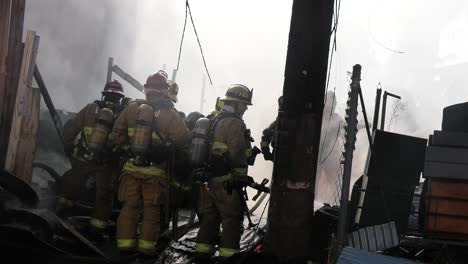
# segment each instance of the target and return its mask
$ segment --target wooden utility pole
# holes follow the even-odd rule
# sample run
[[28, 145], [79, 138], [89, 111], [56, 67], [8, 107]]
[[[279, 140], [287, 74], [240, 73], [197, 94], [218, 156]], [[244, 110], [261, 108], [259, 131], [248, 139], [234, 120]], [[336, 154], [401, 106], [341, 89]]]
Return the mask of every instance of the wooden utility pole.
[[[11, 129], [14, 109], [16, 101], [16, 97], [19, 79], [19, 74], [21, 66], [23, 49], [22, 39], [25, 4], [25, 0], [1, 0], [0, 23], [1, 31], [0, 40], [1, 44], [0, 49], [0, 69], [4, 70], [1, 75], [4, 80], [0, 85], [0, 143], [0, 168], [4, 168], [9, 144], [10, 131]], [[4, 31], [8, 23], [8, 32]], [[8, 43], [5, 47], [5, 42], [8, 38]], [[4, 54], [7, 54], [5, 59]]]
[[36, 149], [36, 139], [38, 124], [40, 97], [40, 92], [36, 89], [32, 90], [32, 80], [34, 73], [39, 42], [39, 38], [34, 31], [28, 31], [26, 38], [22, 61], [18, 87], [13, 111], [12, 126], [10, 132], [8, 150], [5, 165], [5, 169], [13, 173], [27, 182], [31, 181], [32, 171], [32, 164], [34, 160], [34, 156]]
[[313, 235], [314, 193], [324, 100], [334, 1], [330, 0], [294, 0], [293, 4], [286, 63], [283, 93], [283, 109], [279, 111], [272, 182], [272, 190], [268, 217], [267, 232], [265, 239], [265, 252], [267, 256], [277, 260], [303, 263], [311, 258]]

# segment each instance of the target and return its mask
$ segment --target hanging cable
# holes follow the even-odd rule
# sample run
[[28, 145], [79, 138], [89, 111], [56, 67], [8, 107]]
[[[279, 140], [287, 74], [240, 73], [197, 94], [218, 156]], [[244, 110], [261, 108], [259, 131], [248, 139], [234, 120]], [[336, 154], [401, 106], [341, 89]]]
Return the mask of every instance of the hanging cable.
[[197, 40], [199, 46], [203, 61], [205, 69], [211, 85], [212, 85], [212, 80], [209, 72], [207, 66], [203, 51], [199, 38], [194, 22], [194, 21], [189, 4], [188, 0], [186, 2], [186, 6], [188, 10], [192, 24]]
[[377, 39], [374, 35], [371, 29], [371, 13], [369, 13], [368, 18], [368, 32], [372, 40], [376, 43], [383, 48], [387, 50], [396, 53], [403, 54], [406, 52], [398, 50], [390, 48], [385, 45], [378, 40]]
[[[325, 143], [326, 140], [328, 135], [331, 118], [334, 112], [333, 110], [333, 106], [335, 103], [336, 98], [335, 94], [336, 90], [336, 85], [334, 88], [333, 95], [333, 99], [330, 112], [328, 119], [327, 127], [325, 131], [325, 135], [323, 138], [322, 144], [319, 151], [321, 151], [320, 154], [320, 158], [319, 158], [321, 161], [323, 154], [323, 150]], [[325, 101], [325, 106], [327, 102], [327, 101], [326, 99]], [[327, 99], [328, 97], [326, 94], [325, 97]]]
[[320, 164], [322, 164], [329, 158], [333, 151], [335, 147], [337, 140], [338, 140], [341, 127], [341, 120], [339, 123], [339, 126], [337, 130], [337, 134], [334, 141], [332, 148], [331, 148], [329, 153], [327, 155], [323, 160], [321, 160]]
[[181, 57], [182, 48], [184, 39], [184, 37], [186, 29], [187, 20], [188, 12], [188, 1], [186, 1], [185, 16], [185, 18], [183, 30], [182, 34], [181, 39], [179, 50], [177, 65], [176, 70], [178, 71], [179, 69]]
[[337, 33], [339, 18], [339, 13], [341, 5], [341, 0], [339, 0], [335, 2], [334, 22], [334, 24], [331, 33], [332, 34], [334, 34], [333, 43], [330, 55], [330, 60], [328, 70], [326, 85], [326, 91], [328, 91], [328, 89], [330, 78], [331, 72], [331, 68], [333, 61], [334, 51], [336, 51], [337, 47], [337, 42], [336, 37], [337, 39]]

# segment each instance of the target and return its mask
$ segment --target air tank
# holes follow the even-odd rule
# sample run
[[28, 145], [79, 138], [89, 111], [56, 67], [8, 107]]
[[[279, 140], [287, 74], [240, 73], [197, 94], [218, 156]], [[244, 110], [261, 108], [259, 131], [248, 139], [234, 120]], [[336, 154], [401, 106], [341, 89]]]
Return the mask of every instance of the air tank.
[[134, 130], [134, 135], [131, 141], [131, 149], [134, 155], [140, 156], [147, 154], [151, 143], [152, 128], [153, 114], [153, 108], [147, 104], [143, 104], [138, 107], [137, 111], [137, 115], [136, 126]]
[[88, 148], [91, 152], [98, 153], [101, 151], [106, 143], [109, 134], [113, 124], [114, 114], [112, 110], [108, 108], [103, 108], [98, 111], [96, 116], [96, 120], [92, 130], [91, 134], [88, 139]]
[[207, 161], [209, 148], [210, 139], [211, 121], [206, 118], [201, 118], [195, 123], [195, 127], [192, 131], [192, 138], [190, 146], [190, 162], [191, 166], [195, 168], [203, 166], [206, 161]]

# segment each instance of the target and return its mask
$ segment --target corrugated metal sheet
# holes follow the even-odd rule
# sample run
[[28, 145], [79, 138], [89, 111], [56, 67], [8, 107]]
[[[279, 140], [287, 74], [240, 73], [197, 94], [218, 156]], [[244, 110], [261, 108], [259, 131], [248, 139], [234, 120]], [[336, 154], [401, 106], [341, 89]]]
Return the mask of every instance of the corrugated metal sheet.
[[381, 225], [368, 227], [358, 230], [354, 232], [349, 235], [349, 245], [354, 248], [361, 249], [374, 252], [394, 247], [399, 245], [399, 236], [398, 236], [395, 222], [392, 222]]
[[342, 250], [342, 252], [336, 264], [360, 264], [365, 263], [374, 264], [378, 263], [379, 264], [414, 264], [418, 263], [407, 259], [392, 257], [370, 252], [349, 247], [347, 247]]

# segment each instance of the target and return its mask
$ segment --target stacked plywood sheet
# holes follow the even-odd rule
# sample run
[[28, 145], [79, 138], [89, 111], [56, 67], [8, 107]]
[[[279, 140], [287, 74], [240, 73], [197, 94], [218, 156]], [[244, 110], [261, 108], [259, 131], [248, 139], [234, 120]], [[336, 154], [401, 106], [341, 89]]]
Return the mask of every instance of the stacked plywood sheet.
[[426, 151], [424, 173], [427, 183], [424, 229], [425, 235], [432, 238], [444, 238], [468, 240], [468, 133], [455, 132], [435, 131], [430, 140], [430, 143]]

